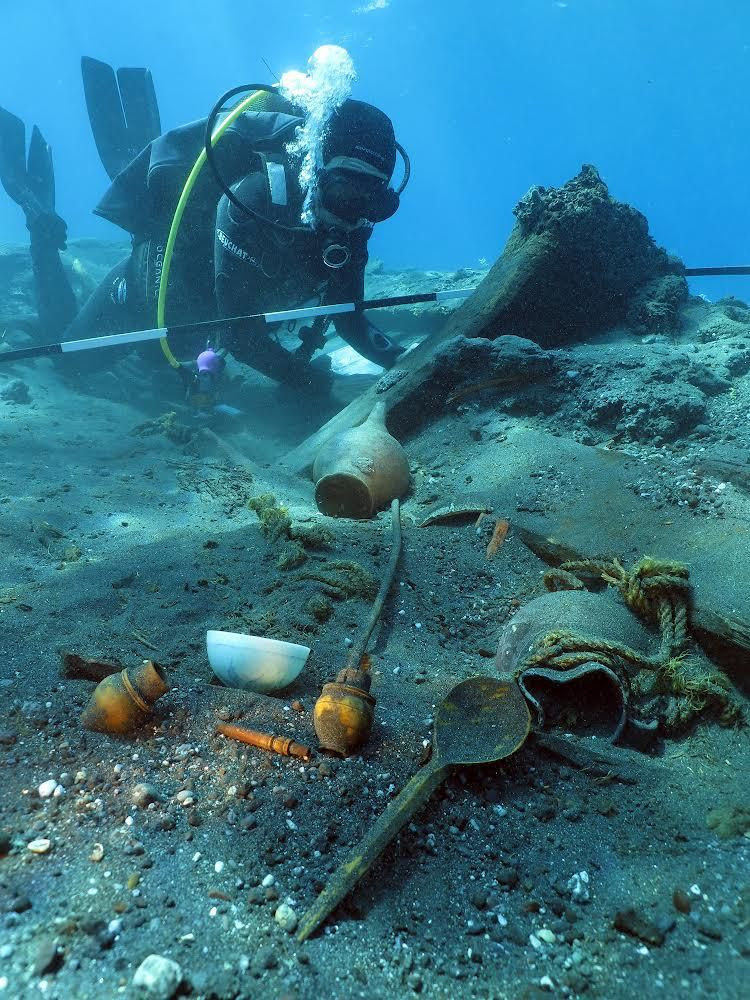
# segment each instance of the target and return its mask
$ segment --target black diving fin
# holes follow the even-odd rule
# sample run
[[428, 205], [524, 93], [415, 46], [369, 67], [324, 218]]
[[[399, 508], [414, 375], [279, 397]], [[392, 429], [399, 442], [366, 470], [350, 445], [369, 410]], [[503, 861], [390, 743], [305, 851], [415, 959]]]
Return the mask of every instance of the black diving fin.
[[26, 151], [25, 128], [23, 121], [4, 108], [0, 108], [0, 181], [8, 194], [23, 209], [28, 227], [32, 235], [49, 241], [59, 249], [65, 249], [67, 228], [65, 222], [55, 213], [55, 183], [51, 150], [37, 126], [33, 127], [27, 160]]
[[110, 178], [114, 178], [144, 147], [162, 132], [157, 99], [150, 70], [142, 68], [121, 68], [116, 71], [107, 63], [84, 56], [81, 63], [85, 99], [93, 135], [101, 161]]

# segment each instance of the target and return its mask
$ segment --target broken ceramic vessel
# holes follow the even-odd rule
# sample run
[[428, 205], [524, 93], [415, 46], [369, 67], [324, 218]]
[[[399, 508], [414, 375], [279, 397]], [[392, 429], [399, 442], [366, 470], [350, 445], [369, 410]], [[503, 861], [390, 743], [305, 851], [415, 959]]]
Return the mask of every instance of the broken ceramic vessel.
[[635, 744], [649, 742], [652, 726], [634, 719], [629, 709], [629, 677], [626, 669], [615, 670], [593, 659], [566, 669], [525, 662], [541, 640], [551, 632], [565, 631], [589, 638], [629, 647], [649, 658], [659, 651], [659, 636], [640, 622], [613, 592], [592, 593], [588, 591], [563, 590], [544, 594], [524, 605], [502, 631], [494, 664], [502, 678], [515, 678], [535, 714], [538, 729], [556, 728], [582, 735]]
[[81, 723], [87, 729], [115, 734], [128, 733], [146, 722], [150, 716], [155, 702], [169, 690], [166, 674], [162, 667], [149, 660], [134, 668], [129, 668], [105, 677], [96, 687], [81, 717]]

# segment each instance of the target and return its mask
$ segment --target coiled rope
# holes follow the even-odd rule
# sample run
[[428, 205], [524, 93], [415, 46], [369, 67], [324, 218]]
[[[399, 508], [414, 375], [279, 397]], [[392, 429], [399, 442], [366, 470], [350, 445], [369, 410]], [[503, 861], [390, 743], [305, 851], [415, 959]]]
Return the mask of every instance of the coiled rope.
[[544, 574], [544, 583], [548, 590], [586, 590], [582, 576], [601, 579], [618, 589], [628, 607], [642, 620], [659, 626], [661, 636], [660, 651], [652, 658], [626, 645], [563, 630], [552, 631], [537, 643], [517, 672], [521, 673], [532, 666], [568, 670], [584, 663], [597, 662], [618, 672], [623, 661], [637, 669], [661, 670], [667, 668], [674, 669], [684, 654], [688, 636], [689, 587], [687, 567], [677, 562], [644, 557], [628, 572], [617, 559], [568, 561]]

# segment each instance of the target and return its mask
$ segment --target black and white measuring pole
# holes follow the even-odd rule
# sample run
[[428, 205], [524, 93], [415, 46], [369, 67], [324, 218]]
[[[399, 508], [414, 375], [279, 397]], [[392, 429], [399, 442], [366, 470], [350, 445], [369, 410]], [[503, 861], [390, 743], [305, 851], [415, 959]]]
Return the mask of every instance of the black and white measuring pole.
[[701, 267], [685, 268], [683, 273], [688, 277], [701, 276], [723, 276], [750, 275], [750, 265], [738, 265], [735, 266]]
[[[477, 289], [471, 288], [434, 291], [402, 296], [393, 296], [346, 303], [221, 318], [189, 324], [176, 325], [55, 343], [13, 350], [0, 353], [0, 363], [17, 361], [89, 350], [94, 350], [168, 338], [176, 339], [217, 328], [230, 329], [234, 326], [242, 326], [253, 320], [261, 320], [268, 324], [292, 321], [359, 311], [372, 310], [399, 306], [443, 301], [468, 297]], [[750, 265], [685, 268], [683, 272], [687, 277], [732, 275], [750, 275]]]
[[249, 321], [262, 320], [268, 325], [284, 322], [406, 305], [445, 301], [451, 299], [466, 298], [474, 292], [475, 288], [463, 288], [365, 300], [353, 302], [221, 318], [189, 324], [176, 325], [61, 342], [13, 350], [0, 353], [0, 363], [113, 347], [168, 338], [173, 339], [209, 331], [216, 328], [228, 329], [234, 326], [245, 326]]

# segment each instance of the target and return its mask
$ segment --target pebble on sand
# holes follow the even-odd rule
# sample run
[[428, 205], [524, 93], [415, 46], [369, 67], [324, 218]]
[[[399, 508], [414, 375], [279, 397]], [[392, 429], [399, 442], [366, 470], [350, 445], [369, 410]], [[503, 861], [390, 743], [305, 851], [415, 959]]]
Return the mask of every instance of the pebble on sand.
[[38, 787], [38, 793], [41, 798], [47, 798], [51, 797], [57, 788], [58, 782], [54, 779], [48, 779], [40, 784]]
[[160, 796], [158, 790], [152, 785], [145, 783], [138, 783], [132, 788], [131, 799], [132, 804], [139, 808], [145, 808], [152, 803], [160, 801]]
[[133, 986], [144, 990], [148, 996], [157, 1000], [170, 1000], [174, 995], [182, 982], [183, 976], [182, 970], [179, 964], [173, 960], [160, 955], [151, 954], [140, 965], [133, 976]]
[[297, 928], [298, 919], [295, 911], [288, 903], [281, 903], [275, 911], [275, 920], [283, 930], [291, 933]]
[[36, 838], [27, 844], [27, 849], [33, 853], [38, 854], [43, 854], [48, 852], [52, 845], [50, 840], [46, 838]]

